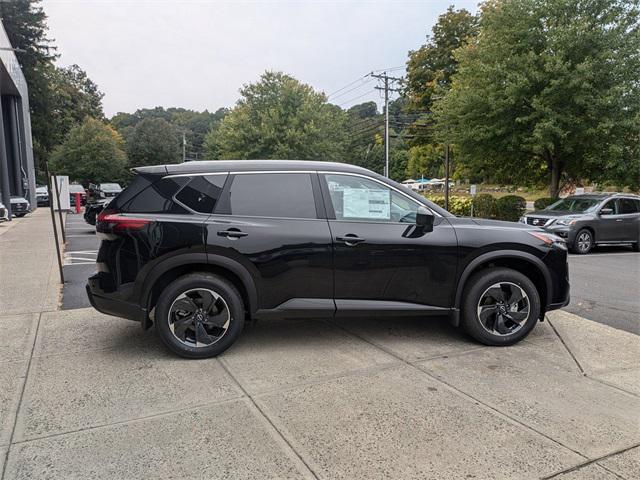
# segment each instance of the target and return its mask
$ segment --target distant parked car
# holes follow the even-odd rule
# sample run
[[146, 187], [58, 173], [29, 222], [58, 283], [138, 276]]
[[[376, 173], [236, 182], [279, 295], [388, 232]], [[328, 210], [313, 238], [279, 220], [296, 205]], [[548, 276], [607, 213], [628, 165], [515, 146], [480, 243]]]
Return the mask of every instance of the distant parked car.
[[6, 207], [3, 203], [0, 202], [0, 222], [8, 221], [8, 211]]
[[49, 206], [49, 199], [48, 190], [46, 186], [38, 186], [36, 189], [36, 195], [37, 205], [38, 207], [43, 206]]
[[16, 196], [11, 196], [10, 198], [12, 215], [16, 217], [22, 217], [29, 213], [30, 209], [30, 204], [24, 197]]
[[70, 204], [71, 206], [75, 207], [76, 197], [76, 193], [79, 193], [81, 196], [81, 205], [85, 205], [87, 202], [87, 195], [86, 191], [82, 185], [76, 184], [69, 184]]
[[88, 198], [89, 202], [102, 200], [108, 198], [112, 198], [118, 195], [122, 191], [122, 187], [117, 183], [102, 183], [100, 184], [90, 184], [88, 190], [89, 193]]
[[88, 224], [96, 226], [96, 218], [104, 208], [104, 207], [110, 203], [111, 198], [98, 201], [90, 202], [85, 205], [84, 219]]
[[531, 225], [540, 227], [565, 239], [569, 248], [573, 253], [586, 254], [597, 244], [632, 244], [634, 251], [640, 251], [640, 196], [627, 194], [611, 193], [574, 195], [557, 201], [543, 210], [537, 211], [527, 214], [521, 218], [521, 222]]

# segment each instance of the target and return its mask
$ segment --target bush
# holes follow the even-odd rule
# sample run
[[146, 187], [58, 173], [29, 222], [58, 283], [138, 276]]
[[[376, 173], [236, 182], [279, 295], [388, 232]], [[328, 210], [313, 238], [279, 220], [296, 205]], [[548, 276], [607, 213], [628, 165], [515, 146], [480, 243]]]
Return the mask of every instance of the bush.
[[496, 219], [517, 222], [524, 213], [526, 209], [526, 200], [522, 197], [514, 195], [507, 195], [496, 200]]
[[[453, 214], [457, 216], [470, 216], [471, 212], [472, 199], [470, 197], [450, 196], [449, 199], [449, 207], [448, 211]], [[426, 196], [426, 198], [443, 208], [445, 204], [444, 196]]]
[[490, 219], [496, 217], [496, 201], [494, 197], [489, 194], [483, 193], [485, 194], [478, 194], [473, 198], [474, 216], [482, 218], [486, 218]]
[[557, 199], [549, 197], [545, 197], [535, 200], [534, 205], [534, 209], [537, 210], [542, 210], [544, 209], [556, 201]]

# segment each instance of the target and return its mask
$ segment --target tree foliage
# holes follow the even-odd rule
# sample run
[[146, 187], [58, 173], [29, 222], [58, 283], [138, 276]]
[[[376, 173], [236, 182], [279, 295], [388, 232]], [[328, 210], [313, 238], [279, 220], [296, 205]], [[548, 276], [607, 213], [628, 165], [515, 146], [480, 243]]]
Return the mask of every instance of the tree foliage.
[[440, 15], [432, 30], [432, 36], [427, 36], [427, 42], [417, 50], [409, 52], [409, 57], [407, 63], [407, 93], [409, 100], [408, 106], [412, 111], [429, 111], [434, 96], [449, 89], [452, 75], [457, 71], [458, 61], [452, 53], [477, 35], [478, 27], [478, 18], [464, 9], [456, 10], [451, 6], [444, 14]]
[[325, 160], [344, 161], [344, 155], [346, 114], [338, 107], [327, 103], [325, 95], [289, 76], [279, 72], [265, 72], [258, 82], [244, 86], [240, 91], [241, 98], [220, 124], [219, 128], [211, 133], [206, 141], [209, 148], [209, 154], [218, 158], [257, 159], [279, 159]]
[[140, 109], [132, 113], [119, 112], [111, 118], [110, 123], [127, 139], [135, 127], [142, 121], [146, 119], [162, 119], [172, 125], [180, 135], [184, 132], [186, 140], [186, 156], [190, 159], [206, 159], [204, 142], [206, 134], [216, 128], [228, 110], [224, 108], [220, 108], [213, 113], [206, 110], [200, 111], [172, 107], [170, 108], [156, 107], [152, 109]]
[[53, 62], [56, 58], [55, 49], [47, 35], [46, 15], [40, 5], [40, 0], [14, 0], [7, 2], [0, 2], [0, 16], [12, 46], [23, 51], [15, 52], [25, 77], [29, 92], [29, 101], [34, 152], [39, 161], [45, 161], [54, 147], [64, 141], [71, 128], [83, 121], [86, 116], [102, 118], [102, 94], [81, 68], [75, 65], [65, 68], [56, 67]]
[[126, 157], [123, 147], [123, 139], [113, 128], [96, 119], [88, 117], [80, 124], [71, 129], [66, 140], [52, 152], [51, 168], [57, 174], [68, 175], [72, 181], [79, 181], [86, 185], [90, 182], [96, 183], [111, 181], [121, 181], [126, 175]]
[[126, 149], [129, 160], [129, 166], [134, 167], [150, 165], [167, 164], [178, 163], [182, 161], [181, 144], [182, 140], [181, 135], [175, 127], [165, 120], [161, 118], [145, 118], [129, 131], [126, 138]]
[[626, 185], [638, 187], [640, 167], [640, 90], [638, 84], [640, 72], [640, 41], [638, 0], [490, 0], [483, 5], [480, 25], [481, 33], [475, 40], [457, 51], [458, 72], [453, 78], [451, 91], [434, 106], [440, 138], [457, 144], [467, 165], [476, 170], [490, 170], [496, 179], [517, 183], [525, 183], [543, 179], [548, 182], [551, 196], [558, 196], [561, 178], [598, 180], [613, 178]]

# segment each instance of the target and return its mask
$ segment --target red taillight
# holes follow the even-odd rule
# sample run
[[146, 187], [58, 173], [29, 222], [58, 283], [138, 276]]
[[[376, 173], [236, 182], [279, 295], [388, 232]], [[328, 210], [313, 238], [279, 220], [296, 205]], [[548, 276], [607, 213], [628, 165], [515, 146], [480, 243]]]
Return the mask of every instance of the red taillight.
[[142, 218], [130, 217], [125, 217], [113, 212], [112, 210], [104, 210], [97, 216], [97, 222], [103, 225], [110, 227], [113, 232], [117, 232], [125, 230], [137, 230], [141, 229], [150, 223], [151, 220]]

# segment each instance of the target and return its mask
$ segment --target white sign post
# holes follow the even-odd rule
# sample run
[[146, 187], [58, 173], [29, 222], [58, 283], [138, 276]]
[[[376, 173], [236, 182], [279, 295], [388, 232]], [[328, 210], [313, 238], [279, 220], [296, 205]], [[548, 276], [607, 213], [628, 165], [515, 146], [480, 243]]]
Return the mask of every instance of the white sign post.
[[[477, 192], [477, 186], [476, 184], [472, 184], [471, 186], [470, 184], [470, 193], [472, 196], [473, 197], [475, 197]], [[471, 216], [472, 218], [474, 213], [473, 202], [473, 198], [472, 197], [471, 211]]]

